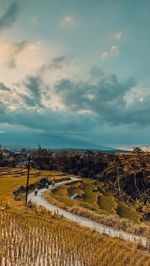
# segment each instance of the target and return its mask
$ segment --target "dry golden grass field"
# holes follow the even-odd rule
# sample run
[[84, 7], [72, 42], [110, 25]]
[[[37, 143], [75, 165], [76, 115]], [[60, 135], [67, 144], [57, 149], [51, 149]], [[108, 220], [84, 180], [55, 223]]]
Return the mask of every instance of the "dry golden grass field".
[[[18, 169], [0, 169], [0, 252], [0, 265], [3, 266], [47, 266], [99, 266], [103, 265], [108, 266], [124, 266], [128, 265], [145, 266], [150, 266], [150, 254], [145, 250], [141, 248], [139, 244], [133, 244], [117, 239], [113, 239], [107, 236], [95, 232], [64, 220], [62, 217], [58, 217], [56, 214], [52, 214], [41, 208], [36, 207], [26, 208], [23, 201], [16, 201], [12, 196], [12, 191], [17, 188], [17, 187], [26, 183], [26, 170]], [[42, 177], [45, 176], [49, 176], [49, 178], [62, 178], [61, 173], [55, 172], [44, 172], [35, 170], [31, 170], [32, 178], [31, 176], [30, 182], [34, 183]]]

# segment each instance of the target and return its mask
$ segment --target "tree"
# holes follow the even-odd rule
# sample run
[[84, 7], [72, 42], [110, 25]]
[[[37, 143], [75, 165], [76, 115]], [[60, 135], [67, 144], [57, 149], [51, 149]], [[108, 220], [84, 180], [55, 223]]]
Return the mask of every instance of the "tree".
[[137, 154], [142, 153], [143, 153], [143, 151], [140, 147], [136, 147], [133, 149], [133, 153], [139, 153]]

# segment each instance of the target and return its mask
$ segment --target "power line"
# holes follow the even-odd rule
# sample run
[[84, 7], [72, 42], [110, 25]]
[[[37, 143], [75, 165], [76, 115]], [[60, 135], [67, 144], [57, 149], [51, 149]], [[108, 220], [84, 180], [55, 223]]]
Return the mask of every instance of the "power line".
[[30, 171], [30, 155], [28, 158], [28, 168], [27, 177], [26, 190], [26, 201], [25, 202], [27, 207], [28, 199], [29, 183]]

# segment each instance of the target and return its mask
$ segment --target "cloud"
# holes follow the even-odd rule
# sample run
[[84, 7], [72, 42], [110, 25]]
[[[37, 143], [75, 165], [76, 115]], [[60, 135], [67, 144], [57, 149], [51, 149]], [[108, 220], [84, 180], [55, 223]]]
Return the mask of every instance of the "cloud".
[[[2, 81], [6, 84], [10, 86], [17, 83], [26, 78], [26, 76], [33, 75], [41, 75], [45, 81], [50, 80], [50, 74], [51, 76], [51, 82], [54, 78], [55, 81], [59, 75], [62, 79], [60, 72], [65, 72], [65, 67], [69, 73], [72, 71], [71, 62], [71, 57], [63, 56], [66, 52], [63, 46], [56, 43], [51, 42], [47, 41], [39, 42], [32, 42], [25, 40], [21, 40], [17, 42], [10, 41], [1, 39], [0, 42], [0, 81]], [[57, 67], [57, 72], [56, 69], [56, 65]], [[62, 64], [62, 68], [60, 67]], [[50, 67], [50, 69], [47, 68]], [[66, 64], [65, 62], [66, 59]], [[70, 59], [70, 64], [69, 62]], [[65, 61], [63, 62], [60, 61]], [[43, 67], [43, 72], [42, 70]]]
[[102, 59], [107, 59], [109, 56], [109, 52], [106, 51], [102, 53], [101, 56]]
[[[141, 95], [136, 82], [132, 77], [125, 80], [120, 79], [114, 74], [107, 74], [97, 67], [91, 69], [89, 79], [86, 80], [74, 81], [70, 79], [63, 79], [58, 81], [52, 86], [44, 82], [40, 76], [27, 76], [25, 80], [16, 85], [19, 87], [10, 88], [9, 95], [4, 97], [4, 91], [1, 91], [0, 120], [0, 130], [5, 130], [1, 125], [4, 124], [20, 127], [28, 128], [33, 131], [38, 132], [43, 132], [47, 136], [52, 134], [56, 135], [77, 134], [82, 138], [82, 134], [94, 134], [101, 131], [103, 127], [120, 127], [129, 126], [134, 127], [134, 125], [150, 126], [150, 119], [149, 115], [150, 109], [149, 105], [150, 97], [149, 89], [147, 92], [147, 96], [144, 95], [144, 88]], [[4, 84], [3, 83], [2, 88], [9, 87]], [[132, 101], [128, 102], [131, 97]]]
[[66, 16], [61, 20], [60, 25], [61, 27], [68, 28], [73, 28], [76, 24], [75, 18], [72, 16]]
[[43, 72], [47, 70], [55, 70], [62, 69], [64, 66], [73, 64], [73, 60], [71, 56], [65, 55], [64, 56], [60, 56], [56, 57], [53, 58], [50, 63], [43, 64], [39, 69], [39, 71], [38, 69], [39, 73]]
[[56, 65], [56, 69], [58, 67], [60, 67], [65, 64], [69, 64], [73, 62], [72, 58], [69, 56], [65, 55], [63, 56], [55, 57], [53, 60], [53, 66], [55, 67]]
[[136, 124], [144, 126], [145, 125], [150, 125], [150, 119], [149, 115], [150, 109], [149, 105], [150, 99], [150, 92], [147, 93], [146, 97], [139, 96], [135, 98], [128, 105], [127, 95], [132, 95], [132, 91], [137, 91], [137, 85], [134, 79], [130, 78], [126, 80], [120, 80], [115, 74], [109, 75], [104, 74], [99, 76], [101, 78], [94, 83], [89, 81], [83, 82], [73, 82], [70, 80], [62, 80], [56, 87], [56, 92], [60, 97], [63, 103], [67, 107], [67, 111], [78, 113], [88, 113], [92, 116], [95, 116], [99, 122], [99, 123], [111, 125], [134, 125]]
[[24, 86], [26, 88], [27, 94], [23, 93], [25, 94], [18, 93], [19, 97], [22, 99], [25, 104], [26, 105], [30, 107], [43, 107], [42, 100], [42, 94], [44, 94], [44, 86], [45, 86], [42, 81], [40, 77], [36, 76], [30, 76], [26, 78], [26, 80], [22, 83], [24, 84], [20, 84], [20, 86]]
[[40, 97], [41, 87], [41, 81], [39, 77], [37, 77], [29, 76], [26, 80], [24, 86], [25, 84], [25, 86], [30, 92], [33, 97], [41, 98]]
[[[56, 110], [55, 112], [47, 109], [40, 112], [38, 112], [34, 109], [27, 109], [23, 108], [19, 110], [12, 110], [12, 112], [11, 112], [6, 108], [1, 106], [0, 111], [0, 129], [3, 130], [7, 127], [10, 131], [10, 127], [15, 125], [15, 127], [24, 127], [25, 130], [30, 129], [27, 131], [30, 132], [29, 130], [33, 130], [36, 135], [36, 132], [43, 132], [45, 135], [45, 137], [49, 135], [55, 136], [75, 135], [82, 134], [86, 127], [86, 132], [89, 127], [94, 122], [92, 117], [88, 117], [85, 115], [69, 113], [64, 112]], [[2, 113], [1, 111], [2, 108]]]
[[106, 59], [115, 55], [119, 54], [120, 50], [120, 46], [118, 45], [113, 45], [110, 49], [101, 53], [101, 59], [105, 60]]
[[[33, 49], [33, 45], [32, 44], [26, 41], [15, 42], [5, 41], [0, 41], [0, 52], [1, 60], [2, 64], [8, 67], [9, 68], [16, 68], [17, 64], [17, 61], [22, 52], [26, 49], [28, 49], [28, 50], [32, 48]], [[32, 45], [32, 47], [30, 46]]]
[[5, 85], [3, 82], [0, 82], [0, 91], [11, 91], [10, 88], [9, 88], [6, 86]]
[[17, 2], [12, 2], [8, 7], [5, 12], [0, 18], [0, 30], [2, 30], [6, 28], [11, 26], [16, 20], [18, 12], [18, 8], [19, 10]]
[[119, 41], [120, 40], [123, 38], [123, 32], [117, 32], [114, 34], [114, 38]]
[[[150, 109], [149, 105], [150, 99], [150, 93], [148, 88], [140, 88], [137, 83], [133, 78], [121, 79], [115, 74], [107, 74], [97, 67], [93, 67], [90, 72], [89, 78], [85, 80], [75, 81], [69, 79], [63, 79], [56, 82], [52, 85], [45, 83], [40, 76], [27, 76], [25, 80], [16, 85], [19, 89], [16, 87], [10, 88], [4, 83], [0, 85], [3, 88], [8, 88], [8, 90], [0, 90], [1, 95], [0, 112], [0, 130], [4, 130], [8, 140], [11, 133], [12, 128], [16, 128], [16, 134], [19, 138], [28, 136], [25, 132], [29, 132], [34, 136], [33, 140], [37, 139], [37, 143], [40, 143], [39, 134], [43, 134], [42, 139], [47, 143], [50, 141], [52, 136], [58, 136], [58, 139], [63, 141], [63, 137], [74, 135], [77, 138], [90, 141], [91, 138], [94, 142], [94, 138], [97, 143], [105, 139], [110, 142], [117, 141], [120, 136], [131, 135], [133, 141], [135, 132], [139, 131], [140, 137], [142, 133], [140, 130], [146, 127], [150, 129], [150, 119], [149, 115]], [[4, 97], [5, 93], [10, 93], [8, 98], [8, 94]], [[70, 137], [67, 139], [73, 142]]]
[[27, 76], [25, 79], [15, 84], [13, 84], [13, 87], [9, 87], [5, 85], [5, 84], [1, 82], [0, 85], [0, 92], [1, 104], [7, 108], [11, 110], [18, 110], [24, 108], [32, 109], [34, 108], [37, 110], [41, 109], [39, 108], [44, 108], [44, 106], [42, 102], [44, 97], [46, 97], [45, 92], [47, 89], [46, 85], [42, 81], [41, 77], [37, 76]]
[[110, 50], [109, 52], [111, 56], [112, 56], [119, 53], [120, 48], [119, 45], [113, 45]]
[[96, 80], [95, 84], [87, 81], [85, 82], [73, 82], [70, 80], [63, 80], [58, 84], [56, 86], [56, 92], [60, 97], [67, 109], [73, 112], [81, 112], [85, 111], [97, 116], [102, 121], [113, 123], [124, 123], [126, 119], [124, 116], [127, 114], [126, 109], [126, 101], [124, 97], [134, 86], [135, 88], [135, 83], [133, 79], [129, 79], [124, 81], [120, 81], [116, 75], [108, 75], [104, 74], [100, 75], [100, 79]]

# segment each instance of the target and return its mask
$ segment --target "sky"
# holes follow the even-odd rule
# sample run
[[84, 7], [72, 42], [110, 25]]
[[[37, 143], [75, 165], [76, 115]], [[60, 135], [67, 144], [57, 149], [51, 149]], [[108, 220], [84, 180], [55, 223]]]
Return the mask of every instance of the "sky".
[[9, 145], [35, 146], [40, 144], [46, 147], [78, 147], [95, 147], [99, 145], [111, 146], [150, 145], [150, 61], [149, 57], [150, 37], [150, 18], [149, 14], [150, 6], [150, 1], [132, 0], [40, 0], [0, 0], [0, 144]]

